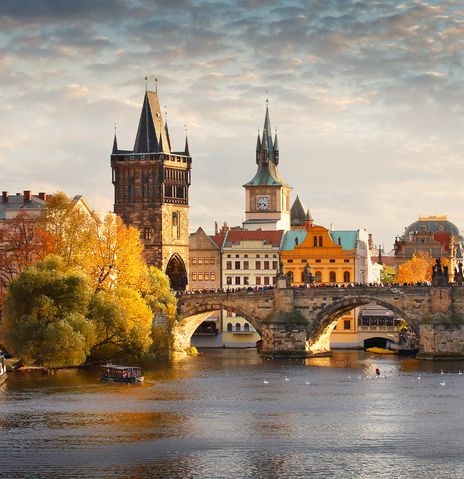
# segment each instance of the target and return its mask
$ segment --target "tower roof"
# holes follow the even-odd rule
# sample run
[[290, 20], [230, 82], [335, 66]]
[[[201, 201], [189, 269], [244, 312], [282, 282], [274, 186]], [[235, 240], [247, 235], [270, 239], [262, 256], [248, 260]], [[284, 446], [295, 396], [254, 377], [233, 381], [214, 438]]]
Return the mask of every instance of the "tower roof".
[[157, 92], [150, 91], [146, 91], [142, 109], [136, 138], [134, 146], [134, 153], [170, 153], [169, 141], [163, 123]]
[[269, 109], [267, 105], [261, 141], [258, 136], [257, 147], [257, 160], [258, 168], [254, 178], [243, 186], [259, 186], [257, 185], [280, 186], [285, 185], [284, 181], [280, 178], [277, 168], [276, 152], [274, 146], [270, 121]]
[[301, 201], [298, 196], [297, 196], [292, 206], [290, 211], [291, 221], [291, 226], [299, 226], [303, 225], [307, 221], [312, 221], [313, 219], [308, 209], [305, 209]]

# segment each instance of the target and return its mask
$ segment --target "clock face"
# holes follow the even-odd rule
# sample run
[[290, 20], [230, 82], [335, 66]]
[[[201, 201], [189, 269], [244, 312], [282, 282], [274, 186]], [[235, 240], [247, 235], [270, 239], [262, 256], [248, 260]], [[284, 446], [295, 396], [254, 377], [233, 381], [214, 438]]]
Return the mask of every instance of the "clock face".
[[261, 210], [266, 210], [270, 209], [270, 197], [268, 196], [258, 196], [257, 199], [257, 208]]

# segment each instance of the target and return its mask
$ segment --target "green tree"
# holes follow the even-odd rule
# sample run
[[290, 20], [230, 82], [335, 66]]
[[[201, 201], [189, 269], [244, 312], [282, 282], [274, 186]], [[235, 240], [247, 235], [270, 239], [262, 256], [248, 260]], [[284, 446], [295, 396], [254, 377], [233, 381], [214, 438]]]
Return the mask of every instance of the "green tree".
[[95, 340], [95, 326], [85, 318], [91, 295], [91, 290], [85, 277], [80, 273], [67, 270], [61, 258], [54, 256], [47, 258], [33, 267], [27, 268], [11, 283], [7, 299], [5, 333], [7, 346], [17, 355], [26, 362], [33, 361], [41, 365], [52, 366], [67, 364], [80, 364], [84, 362]]
[[382, 272], [381, 270], [380, 278], [382, 283], [386, 284], [395, 282], [396, 277], [394, 269], [392, 267], [386, 266], [384, 265]]
[[153, 329], [152, 333], [153, 343], [153, 350], [157, 351], [169, 349], [171, 340], [171, 333], [177, 318], [177, 301], [175, 296], [170, 287], [169, 278], [160, 269], [150, 266], [148, 269], [148, 287], [144, 294], [145, 301], [146, 301], [153, 313]]

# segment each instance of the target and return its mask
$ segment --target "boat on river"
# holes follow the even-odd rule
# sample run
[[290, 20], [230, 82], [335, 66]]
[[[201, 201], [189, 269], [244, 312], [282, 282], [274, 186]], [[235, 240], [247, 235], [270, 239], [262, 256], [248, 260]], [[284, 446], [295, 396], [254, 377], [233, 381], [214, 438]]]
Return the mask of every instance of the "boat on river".
[[101, 367], [100, 376], [101, 381], [113, 382], [132, 383], [140, 383], [144, 381], [141, 368], [137, 367], [107, 364]]
[[371, 348], [367, 348], [366, 351], [371, 353], [378, 354], [383, 354], [390, 355], [399, 353], [397, 351], [384, 348], [377, 347], [373, 347]]
[[0, 385], [6, 380], [7, 376], [6, 369], [6, 365], [4, 356], [2, 352], [0, 350]]

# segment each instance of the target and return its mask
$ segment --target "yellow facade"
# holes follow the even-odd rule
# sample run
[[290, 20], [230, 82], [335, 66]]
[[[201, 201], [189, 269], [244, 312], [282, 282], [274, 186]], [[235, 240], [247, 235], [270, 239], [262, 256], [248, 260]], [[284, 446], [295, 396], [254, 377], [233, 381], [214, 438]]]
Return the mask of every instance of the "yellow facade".
[[[306, 230], [291, 231], [286, 234], [281, 251], [281, 260], [283, 265], [284, 273], [292, 273], [292, 286], [299, 286], [304, 284], [303, 277], [305, 265], [308, 265], [314, 278], [314, 284], [333, 284], [344, 285], [355, 282], [356, 243], [353, 239], [355, 232], [335, 232], [318, 225], [308, 224]], [[351, 311], [340, 318], [332, 334], [332, 341], [342, 343], [351, 343], [356, 330], [355, 317], [355, 312]], [[345, 249], [347, 245], [354, 248]]]

